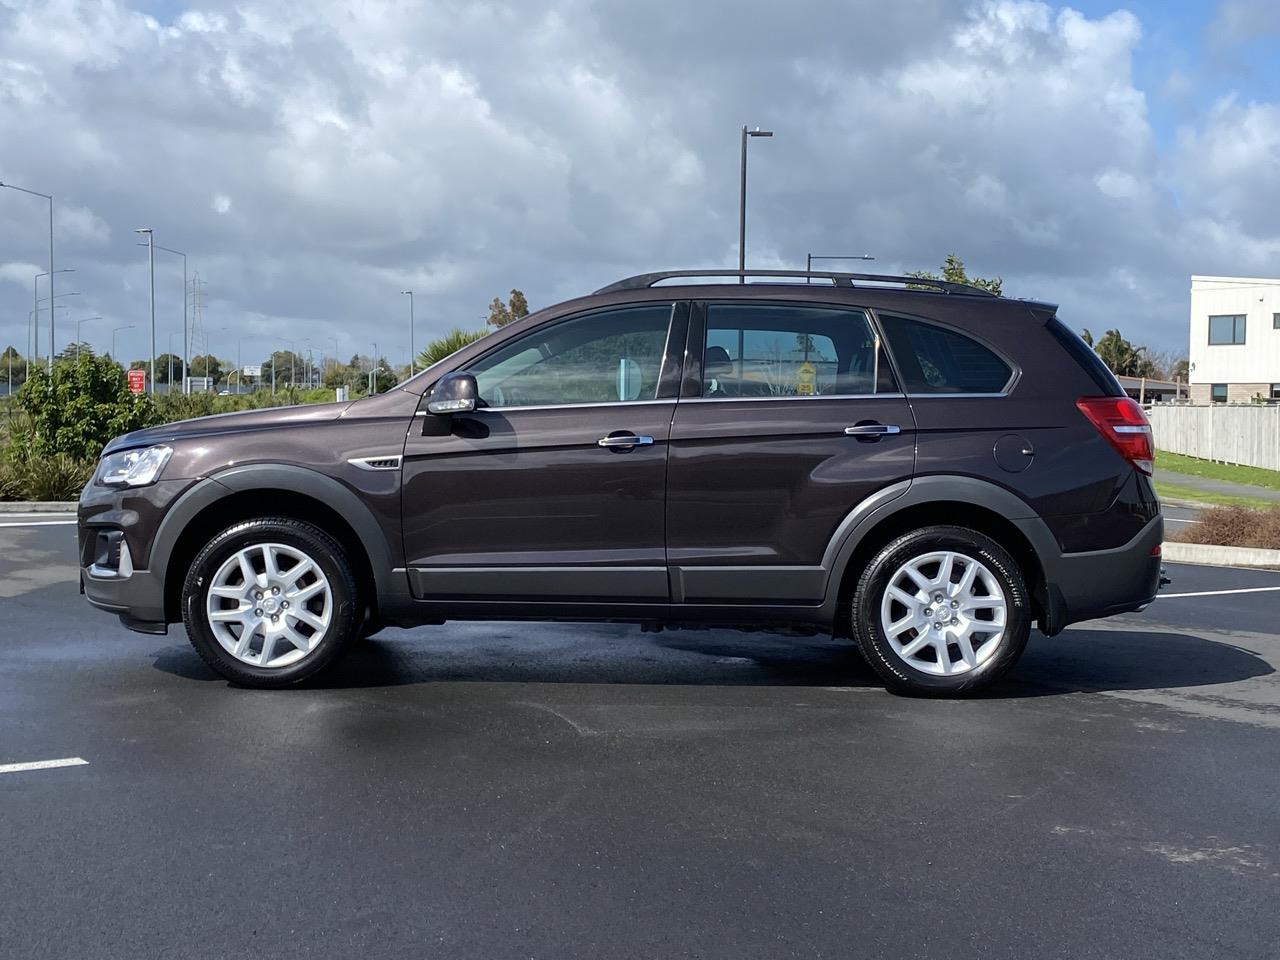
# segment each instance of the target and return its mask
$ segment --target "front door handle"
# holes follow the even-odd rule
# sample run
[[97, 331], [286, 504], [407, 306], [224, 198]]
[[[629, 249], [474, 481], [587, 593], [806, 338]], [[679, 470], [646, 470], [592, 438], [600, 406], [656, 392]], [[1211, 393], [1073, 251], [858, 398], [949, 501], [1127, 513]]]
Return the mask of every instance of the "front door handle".
[[652, 445], [654, 441], [653, 436], [636, 435], [632, 433], [618, 431], [598, 440], [597, 445], [603, 448], [619, 450], [627, 450], [635, 447]]
[[888, 435], [896, 435], [902, 433], [899, 424], [861, 423], [856, 425], [845, 428], [844, 433], [851, 436], [863, 436], [876, 437]]

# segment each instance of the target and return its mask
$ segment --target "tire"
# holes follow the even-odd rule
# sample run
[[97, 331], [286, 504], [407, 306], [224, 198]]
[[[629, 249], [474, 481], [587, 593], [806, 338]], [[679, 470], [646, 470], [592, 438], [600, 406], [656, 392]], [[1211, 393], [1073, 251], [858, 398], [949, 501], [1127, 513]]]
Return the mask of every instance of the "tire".
[[[333, 663], [360, 632], [363, 612], [350, 562], [338, 542], [313, 524], [291, 518], [269, 517], [240, 522], [216, 535], [196, 556], [184, 582], [181, 603], [188, 638], [202, 659], [221, 676], [241, 686], [268, 689], [295, 686], [313, 677]], [[245, 561], [255, 576], [249, 581]]]
[[958, 526], [930, 526], [899, 536], [879, 550], [861, 574], [851, 603], [854, 633], [863, 656], [892, 692], [921, 696], [954, 697], [970, 695], [994, 683], [1014, 666], [1025, 648], [1031, 625], [1028, 591], [1021, 569], [1005, 549], [984, 534]]

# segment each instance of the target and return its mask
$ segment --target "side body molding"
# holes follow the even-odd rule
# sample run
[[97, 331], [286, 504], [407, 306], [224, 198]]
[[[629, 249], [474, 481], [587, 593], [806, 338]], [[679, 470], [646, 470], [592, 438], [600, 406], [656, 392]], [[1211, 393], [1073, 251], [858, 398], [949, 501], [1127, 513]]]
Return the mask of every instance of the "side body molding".
[[371, 512], [355, 493], [333, 478], [302, 467], [276, 464], [246, 464], [217, 472], [196, 483], [181, 496], [167, 512], [155, 536], [149, 561], [150, 569], [163, 578], [176, 544], [192, 519], [206, 508], [235, 493], [259, 491], [269, 498], [263, 508], [269, 510], [270, 499], [288, 497], [290, 493], [304, 494], [324, 503], [342, 516], [355, 532], [368, 555], [381, 603], [385, 600], [392, 601], [407, 594], [407, 579], [404, 571], [394, 569], [387, 538]]

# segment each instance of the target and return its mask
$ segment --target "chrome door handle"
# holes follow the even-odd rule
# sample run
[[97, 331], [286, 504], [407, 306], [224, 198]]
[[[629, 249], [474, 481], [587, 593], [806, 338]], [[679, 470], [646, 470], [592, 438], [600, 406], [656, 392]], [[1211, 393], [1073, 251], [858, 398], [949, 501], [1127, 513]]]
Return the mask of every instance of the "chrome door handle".
[[844, 428], [844, 434], [852, 436], [875, 436], [896, 435], [901, 433], [900, 425], [888, 424], [860, 424]]
[[629, 434], [618, 435], [614, 434], [597, 440], [597, 445], [604, 448], [618, 448], [653, 445], [654, 441], [653, 436], [648, 436]]

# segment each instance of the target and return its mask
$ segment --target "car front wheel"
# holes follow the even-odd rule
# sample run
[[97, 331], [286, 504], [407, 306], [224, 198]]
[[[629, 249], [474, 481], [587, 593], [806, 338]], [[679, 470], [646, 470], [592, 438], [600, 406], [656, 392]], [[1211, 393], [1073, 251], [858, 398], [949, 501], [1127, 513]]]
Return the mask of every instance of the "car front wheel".
[[932, 526], [897, 537], [877, 553], [860, 577], [853, 599], [853, 624], [862, 653], [891, 690], [925, 696], [958, 696], [972, 693], [993, 683], [1014, 665], [1025, 649], [1031, 622], [1025, 579], [1009, 553], [984, 534], [961, 527]]
[[295, 685], [315, 675], [335, 660], [361, 629], [356, 585], [349, 560], [337, 541], [312, 524], [289, 518], [261, 518], [239, 523], [217, 534], [196, 556], [183, 586], [182, 607], [185, 626], [193, 646], [209, 666], [232, 682], [250, 687], [275, 688]]

